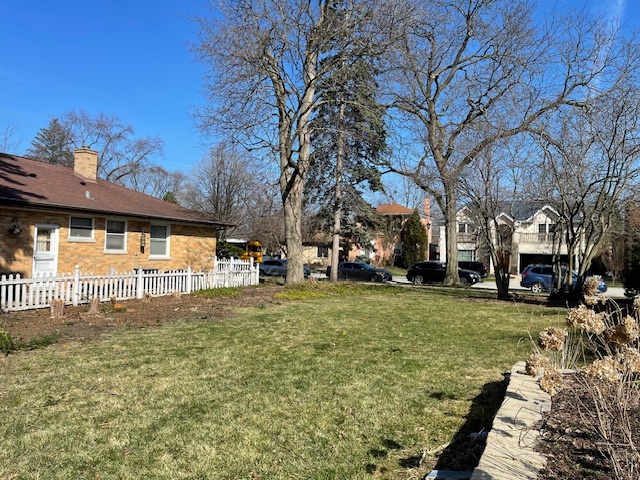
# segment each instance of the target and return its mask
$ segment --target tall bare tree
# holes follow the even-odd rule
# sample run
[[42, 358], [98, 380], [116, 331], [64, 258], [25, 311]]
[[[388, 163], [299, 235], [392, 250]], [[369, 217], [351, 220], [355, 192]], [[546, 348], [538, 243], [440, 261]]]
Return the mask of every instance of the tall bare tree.
[[427, 2], [415, 0], [407, 26], [407, 35], [392, 54], [396, 67], [389, 81], [394, 83], [393, 102], [405, 133], [400, 139], [421, 149], [421, 155], [397, 163], [395, 170], [414, 179], [418, 185], [434, 198], [444, 215], [446, 235], [447, 284], [458, 283], [456, 213], [459, 207], [457, 191], [460, 179], [483, 151], [497, 141], [520, 134], [544, 121], [548, 115], [562, 108], [586, 107], [597, 96], [612, 88], [638, 66], [638, 51], [635, 41], [623, 38], [606, 20], [592, 19], [578, 13], [546, 12], [545, 22], [536, 22], [535, 18], [543, 18], [530, 0], [434, 0]]
[[382, 12], [386, 2], [382, 0], [366, 2], [355, 0], [223, 0], [219, 10], [213, 17], [198, 19], [201, 29], [199, 42], [195, 49], [199, 59], [210, 67], [206, 87], [210, 104], [199, 112], [200, 125], [206, 130], [232, 132], [236, 139], [255, 148], [264, 148], [278, 163], [280, 193], [283, 205], [285, 232], [288, 259], [286, 283], [303, 282], [302, 231], [302, 207], [303, 191], [310, 163], [312, 127], [310, 121], [319, 104], [318, 83], [334, 70], [358, 57], [369, 54], [380, 44], [373, 40], [389, 33], [396, 19], [395, 6]]
[[62, 115], [61, 122], [70, 131], [74, 147], [78, 148], [83, 146], [95, 149], [99, 152], [98, 161], [98, 173], [100, 177], [106, 180], [117, 183], [140, 168], [146, 167], [154, 156], [162, 154], [164, 146], [163, 140], [157, 137], [134, 138], [135, 132], [133, 126], [123, 123], [120, 118], [100, 113], [94, 116], [80, 110], [74, 110]]
[[[577, 293], [581, 291], [582, 282], [594, 258], [601, 250], [620, 212], [625, 210], [626, 202], [635, 198], [635, 191], [630, 191], [629, 186], [635, 186], [640, 173], [640, 96], [635, 83], [622, 83], [616, 89], [598, 97], [587, 109], [580, 112], [562, 112], [548, 125], [534, 133], [536, 142], [540, 146], [545, 175], [540, 177], [538, 186], [559, 214], [557, 229], [560, 241], [567, 249], [569, 271], [577, 270], [579, 280], [576, 286]], [[571, 275], [564, 275], [567, 291], [573, 290]]]
[[498, 299], [509, 299], [509, 287], [513, 249], [512, 244], [515, 222], [520, 216], [522, 208], [537, 202], [535, 189], [538, 185], [536, 179], [544, 173], [538, 169], [540, 165], [536, 158], [531, 158], [531, 147], [526, 144], [526, 138], [511, 138], [509, 142], [503, 141], [492, 145], [479, 154], [475, 161], [474, 168], [469, 170], [460, 180], [461, 189], [459, 196], [465, 203], [465, 212], [473, 221], [478, 237], [477, 241], [486, 250], [494, 268]]
[[158, 137], [135, 138], [135, 129], [115, 116], [109, 116], [102, 113], [93, 116], [81, 110], [74, 110], [52, 120], [48, 128], [42, 128], [32, 143], [29, 154], [40, 161], [69, 165], [73, 162], [73, 148], [88, 147], [98, 151], [98, 177], [116, 183], [124, 183], [123, 179], [150, 167], [152, 158], [163, 153], [163, 141]]

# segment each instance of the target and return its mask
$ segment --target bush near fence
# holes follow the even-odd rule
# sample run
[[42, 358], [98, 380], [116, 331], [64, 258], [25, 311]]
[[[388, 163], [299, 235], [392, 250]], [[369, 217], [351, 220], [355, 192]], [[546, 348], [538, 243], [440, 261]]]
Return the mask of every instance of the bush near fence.
[[252, 259], [248, 262], [235, 259], [223, 260], [215, 260], [214, 270], [194, 272], [188, 266], [186, 270], [174, 270], [162, 272], [156, 269], [137, 268], [130, 272], [121, 273], [111, 272], [105, 275], [81, 274], [77, 265], [73, 274], [63, 275], [45, 275], [32, 278], [22, 278], [20, 274], [0, 276], [0, 311], [11, 311], [44, 308], [49, 307], [53, 300], [62, 299], [66, 305], [78, 305], [97, 297], [101, 302], [112, 300], [142, 299], [146, 294], [153, 296], [161, 296], [179, 293], [191, 293], [195, 291], [217, 288], [256, 285], [259, 281], [258, 265], [253, 263]]

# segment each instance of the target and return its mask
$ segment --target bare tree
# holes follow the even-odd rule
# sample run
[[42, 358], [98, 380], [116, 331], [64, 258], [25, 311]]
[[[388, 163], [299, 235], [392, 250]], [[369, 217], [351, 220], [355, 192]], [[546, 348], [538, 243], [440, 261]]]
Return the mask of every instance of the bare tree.
[[74, 147], [78, 148], [83, 146], [93, 148], [99, 152], [98, 163], [98, 175], [105, 180], [121, 184], [122, 179], [132, 174], [137, 170], [148, 166], [150, 159], [157, 155], [162, 154], [164, 146], [162, 140], [158, 137], [134, 138], [135, 132], [133, 127], [124, 123], [117, 116], [109, 116], [102, 113], [92, 116], [85, 112], [73, 110], [63, 115], [61, 122], [71, 134], [71, 141]]
[[17, 153], [25, 139], [21, 136], [19, 126], [15, 123], [11, 122], [7, 122], [0, 125], [0, 152], [11, 153]]
[[[625, 201], [633, 199], [634, 195], [628, 188], [639, 178], [640, 132], [640, 96], [635, 85], [624, 83], [614, 90], [597, 98], [588, 109], [578, 112], [562, 112], [548, 125], [534, 134], [542, 153], [546, 175], [539, 181], [549, 201], [559, 213], [558, 229], [559, 239], [567, 248], [569, 272], [577, 270], [579, 279], [575, 290], [580, 293], [582, 284], [592, 261], [602, 248], [616, 222], [619, 212], [625, 210]], [[567, 291], [573, 290], [571, 275], [564, 275]]]
[[319, 104], [318, 93], [319, 82], [337, 68], [377, 49], [380, 43], [372, 41], [390, 31], [396, 18], [395, 10], [381, 11], [384, 0], [365, 2], [354, 0], [257, 0], [253, 1], [225, 0], [212, 19], [198, 19], [201, 29], [200, 41], [195, 50], [200, 60], [210, 67], [206, 89], [211, 103], [199, 112], [200, 125], [206, 130], [230, 132], [240, 141], [255, 148], [265, 148], [278, 164], [280, 194], [282, 199], [288, 260], [286, 283], [299, 283], [303, 281], [302, 233], [302, 205], [303, 191], [310, 163], [312, 127], [310, 121]]
[[522, 139], [511, 138], [509, 142], [504, 141], [490, 146], [477, 156], [473, 169], [468, 170], [461, 180], [460, 198], [465, 200], [466, 214], [473, 220], [478, 236], [478, 240], [486, 249], [494, 268], [498, 299], [509, 299], [509, 284], [511, 271], [513, 234], [515, 230], [515, 221], [523, 204], [530, 204], [535, 198], [530, 195], [533, 185], [533, 178], [543, 173], [533, 167], [538, 166], [535, 161], [526, 154], [530, 150]]
[[252, 196], [256, 194], [256, 186], [261, 177], [258, 169], [252, 168], [257, 161], [248, 154], [225, 144], [220, 144], [210, 150], [209, 154], [193, 167], [189, 175], [185, 200], [187, 206], [208, 214], [222, 221], [238, 225], [236, 230], [247, 231], [250, 214], [248, 206]]
[[411, 178], [403, 175], [400, 176], [396, 175], [392, 176], [388, 175], [383, 179], [384, 191], [385, 193], [382, 198], [386, 201], [392, 203], [397, 203], [412, 209], [418, 209], [424, 204], [425, 192], [420, 188], [416, 184]]
[[260, 240], [265, 251], [269, 254], [278, 254], [283, 250], [286, 254], [286, 249], [284, 229], [284, 221], [282, 209], [282, 204], [279, 197], [277, 184], [269, 182], [259, 181], [255, 184], [248, 201], [248, 205], [246, 223], [246, 237]]
[[150, 195], [159, 198], [166, 198], [170, 195], [179, 200], [183, 195], [183, 192], [187, 178], [186, 174], [180, 171], [175, 171], [171, 172], [158, 165], [152, 165], [135, 169], [127, 176], [122, 179], [122, 184], [130, 189]]
[[638, 51], [634, 41], [626, 41], [606, 20], [592, 20], [580, 14], [555, 12], [544, 17], [554, 19], [536, 24], [533, 3], [527, 0], [470, 0], [454, 2], [448, 0], [416, 1], [407, 25], [407, 34], [392, 56], [397, 66], [389, 80], [394, 83], [393, 102], [404, 130], [401, 140], [421, 149], [421, 154], [398, 163], [394, 170], [409, 177], [434, 198], [444, 215], [446, 231], [447, 284], [458, 283], [456, 218], [459, 182], [465, 171], [487, 147], [502, 139], [521, 134], [545, 120], [546, 116], [559, 109], [585, 106], [599, 94], [612, 88], [637, 65]]

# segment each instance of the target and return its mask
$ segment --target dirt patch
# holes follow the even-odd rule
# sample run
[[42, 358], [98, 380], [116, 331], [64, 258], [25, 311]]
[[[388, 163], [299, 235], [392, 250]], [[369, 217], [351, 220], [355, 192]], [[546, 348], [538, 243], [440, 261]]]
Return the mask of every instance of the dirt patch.
[[110, 303], [101, 304], [99, 315], [89, 315], [89, 306], [65, 307], [62, 318], [52, 318], [50, 309], [43, 309], [4, 313], [0, 315], [0, 326], [9, 333], [16, 343], [24, 344], [46, 338], [60, 342], [71, 341], [86, 341], [124, 327], [144, 327], [163, 324], [175, 320], [189, 318], [220, 320], [233, 316], [235, 307], [247, 307], [264, 305], [276, 302], [275, 293], [284, 290], [282, 286], [273, 285], [256, 288], [239, 289], [236, 296], [225, 296], [209, 298], [199, 295], [173, 295], [137, 300], [118, 301], [117, 304], [124, 306], [125, 310], [117, 309]]
[[[607, 451], [606, 446], [594, 432], [597, 422], [597, 409], [583, 382], [579, 381], [575, 375], [565, 375], [563, 389], [553, 397], [551, 411], [545, 414], [541, 426], [541, 441], [538, 450], [547, 457], [547, 466], [540, 474], [537, 480], [560, 480], [607, 479], [615, 478], [612, 469], [611, 456]], [[638, 405], [630, 405], [630, 427], [635, 445], [640, 445], [640, 410]], [[616, 430], [612, 429], [612, 443], [617, 450], [615, 455], [619, 458], [635, 455], [625, 439], [615, 434]], [[614, 388], [611, 383], [609, 388], [601, 388], [600, 393], [609, 399], [607, 403], [615, 402]], [[621, 477], [636, 480], [637, 472], [628, 471], [629, 477]]]

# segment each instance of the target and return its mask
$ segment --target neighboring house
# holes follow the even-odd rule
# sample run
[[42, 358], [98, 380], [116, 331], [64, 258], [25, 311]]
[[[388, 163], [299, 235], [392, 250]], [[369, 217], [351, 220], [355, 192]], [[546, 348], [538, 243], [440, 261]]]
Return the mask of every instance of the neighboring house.
[[[349, 251], [340, 253], [340, 261], [352, 261], [364, 260], [377, 266], [393, 265], [396, 257], [400, 255], [402, 247], [397, 228], [392, 235], [381, 232], [372, 232], [373, 238], [370, 245], [356, 246], [352, 245]], [[303, 264], [327, 267], [331, 264], [332, 242], [331, 236], [325, 232], [316, 232], [303, 242]], [[403, 225], [413, 213], [414, 210], [395, 203], [379, 205], [376, 209], [376, 214], [383, 216], [397, 218], [399, 226]], [[431, 228], [430, 205], [429, 199], [425, 199], [424, 206], [424, 213], [420, 214], [421, 220], [425, 227], [430, 243], [432, 236]], [[431, 245], [431, 259], [436, 259], [436, 245]]]
[[[519, 274], [527, 265], [537, 263], [551, 263], [555, 253], [562, 260], [566, 260], [567, 252], [566, 246], [562, 245], [558, 246], [558, 242], [554, 235], [558, 214], [555, 209], [549, 205], [537, 202], [524, 202], [510, 205], [497, 215], [497, 221], [494, 227], [494, 233], [501, 230], [511, 236], [510, 247], [508, 254], [511, 274]], [[488, 252], [468, 209], [464, 207], [457, 213], [458, 249], [458, 260], [463, 261], [482, 261], [488, 264], [492, 273], [495, 269], [493, 265], [489, 265]], [[440, 229], [440, 244], [441, 260], [446, 262], [445, 234], [443, 225]]]
[[331, 260], [331, 242], [325, 241], [310, 241], [303, 243], [303, 261], [305, 265], [328, 266]]
[[[390, 232], [377, 232], [374, 239], [371, 251], [359, 253], [371, 256], [374, 265], [394, 265], [397, 258], [401, 255], [402, 249], [402, 244], [398, 232], [390, 237]], [[397, 218], [401, 227], [413, 214], [414, 210], [396, 203], [382, 204], [375, 209], [378, 215]], [[429, 249], [427, 260], [436, 258], [436, 251], [435, 246], [431, 245], [432, 239], [432, 222], [430, 212], [430, 200], [425, 198], [424, 203], [423, 212], [420, 216], [421, 221], [425, 227], [428, 237]]]
[[208, 269], [213, 267], [218, 230], [230, 226], [198, 212], [155, 198], [97, 178], [97, 152], [86, 148], [76, 149], [74, 168], [44, 163], [13, 155], [0, 154], [0, 248], [2, 255], [0, 262], [0, 273], [19, 273], [27, 277], [43, 274], [70, 273], [77, 264], [82, 272], [99, 274], [128, 271], [136, 268], [164, 270], [184, 269], [190, 266], [195, 269]]

